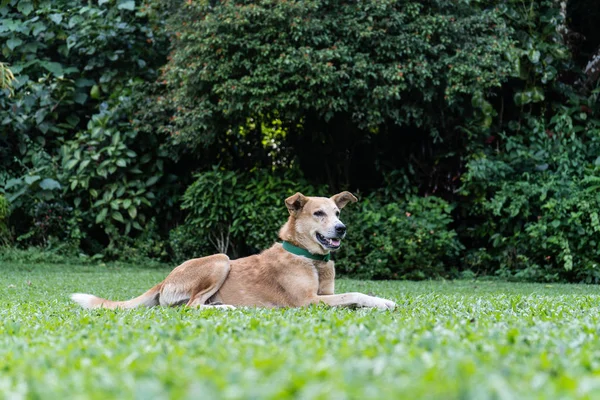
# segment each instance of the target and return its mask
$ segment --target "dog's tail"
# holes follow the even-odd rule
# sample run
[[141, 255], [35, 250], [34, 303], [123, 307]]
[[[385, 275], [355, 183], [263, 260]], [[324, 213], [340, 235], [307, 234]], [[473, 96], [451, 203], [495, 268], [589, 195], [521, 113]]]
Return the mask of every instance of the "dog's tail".
[[162, 283], [152, 288], [143, 294], [137, 297], [127, 301], [113, 301], [105, 299], [89, 294], [75, 293], [71, 295], [71, 299], [86, 309], [101, 308], [115, 309], [120, 308], [126, 309], [140, 307], [140, 306], [151, 307], [158, 305], [159, 301], [160, 290], [162, 286]]

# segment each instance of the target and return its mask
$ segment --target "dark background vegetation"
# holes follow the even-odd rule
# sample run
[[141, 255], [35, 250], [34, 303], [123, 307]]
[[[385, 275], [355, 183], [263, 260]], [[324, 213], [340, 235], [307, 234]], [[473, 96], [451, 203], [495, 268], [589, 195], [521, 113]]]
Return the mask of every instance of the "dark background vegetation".
[[4, 258], [53, 257], [173, 263], [222, 250], [235, 257], [254, 253], [276, 241], [276, 232], [287, 216], [282, 199], [298, 190], [308, 195], [330, 195], [345, 189], [358, 194], [360, 202], [344, 211], [343, 218], [350, 227], [348, 241], [336, 256], [339, 273], [356, 277], [382, 279], [493, 276], [518, 280], [596, 282], [600, 279], [600, 128], [598, 95], [600, 34], [597, 28], [600, 6], [596, 0], [498, 1], [336, 1], [139, 1], [127, 0], [73, 1], [3, 0], [0, 7], [1, 93], [0, 97], [0, 243]]

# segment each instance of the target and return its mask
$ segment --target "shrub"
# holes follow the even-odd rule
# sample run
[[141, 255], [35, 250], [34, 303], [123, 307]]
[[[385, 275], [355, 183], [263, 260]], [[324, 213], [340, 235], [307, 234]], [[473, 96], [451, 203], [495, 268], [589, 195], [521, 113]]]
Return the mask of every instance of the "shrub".
[[149, 266], [158, 265], [160, 262], [169, 260], [168, 245], [167, 241], [159, 234], [159, 230], [155, 219], [153, 217], [146, 225], [144, 230], [137, 237], [125, 236], [118, 238], [119, 243], [113, 247], [105, 250], [103, 254], [111, 258], [121, 261], [138, 265]]
[[451, 212], [452, 206], [442, 199], [434, 196], [426, 197], [411, 196], [407, 199], [387, 203], [373, 195], [361, 201], [358, 210], [353, 210], [347, 218], [348, 232], [346, 243], [337, 256], [336, 268], [340, 273], [367, 279], [421, 279], [448, 276], [451, 269], [455, 268], [459, 255], [464, 248], [458, 240], [456, 232], [449, 227], [452, 222]]
[[[147, 194], [145, 190], [157, 180], [156, 175], [162, 173], [162, 160], [157, 148], [161, 145], [148, 136], [138, 140], [130, 125], [135, 104], [130, 99], [134, 87], [145, 81], [153, 81], [157, 75], [157, 68], [166, 58], [166, 39], [154, 35], [156, 26], [162, 24], [150, 8], [124, 0], [81, 3], [73, 0], [49, 1], [9, 0], [0, 6], [0, 49], [16, 78], [9, 89], [2, 89], [0, 97], [0, 184], [4, 184], [7, 197], [14, 211], [12, 221], [23, 245], [46, 245], [50, 243], [46, 225], [35, 219], [36, 209], [50, 203], [79, 210], [68, 218], [76, 239], [89, 235], [91, 240], [112, 244], [117, 236], [133, 227], [141, 230], [146, 220], [144, 212], [154, 194]], [[8, 75], [3, 72], [3, 83]]]
[[[81, 2], [72, 0], [55, 1], [43, 0], [34, 2], [27, 0], [4, 1], [0, 8], [1, 24], [0, 35], [1, 51], [16, 79], [12, 86], [15, 96], [9, 97], [0, 96], [0, 116], [4, 128], [0, 130], [0, 142], [10, 155], [25, 158], [31, 145], [43, 146], [51, 156], [60, 145], [60, 139], [64, 134], [68, 137], [79, 129], [85, 128], [90, 115], [94, 113], [100, 103], [114, 93], [127, 86], [130, 79], [153, 79], [157, 62], [164, 59], [164, 41], [154, 36], [148, 13], [135, 9], [135, 1], [125, 1], [90, 3], [83, 7]], [[14, 171], [11, 158], [0, 157], [0, 166]]]
[[285, 198], [298, 191], [311, 196], [326, 194], [324, 190], [312, 186], [305, 181], [293, 169], [284, 172], [265, 170], [257, 170], [250, 172], [242, 172], [224, 171], [216, 168], [211, 171], [200, 173], [195, 176], [197, 180], [185, 191], [182, 208], [188, 212], [184, 225], [171, 233], [171, 240], [176, 240], [174, 247], [177, 257], [189, 257], [188, 251], [216, 251], [230, 254], [235, 257], [255, 252], [268, 247], [277, 240], [277, 232], [287, 219], [289, 215], [283, 202]]
[[[474, 229], [465, 229], [461, 232], [471, 243], [486, 249], [493, 269], [501, 276], [516, 279], [544, 281], [570, 280], [600, 283], [599, 253], [600, 229], [598, 213], [600, 202], [598, 192], [600, 185], [600, 121], [590, 118], [584, 110], [592, 110], [588, 105], [574, 104], [570, 109], [562, 110], [548, 123], [542, 118], [528, 118], [520, 128], [527, 134], [504, 134], [499, 137], [502, 146], [492, 151], [478, 154], [468, 163], [468, 170], [463, 179], [463, 193], [474, 199], [470, 217], [481, 221]], [[477, 267], [466, 265], [470, 270]]]
[[207, 238], [206, 233], [200, 232], [192, 227], [191, 224], [184, 223], [172, 229], [169, 233], [169, 246], [172, 258], [174, 262], [179, 263], [192, 258], [196, 258], [213, 254], [217, 251], [219, 251]]
[[106, 103], [106, 108], [92, 117], [86, 129], [79, 132], [72, 139], [65, 142], [61, 149], [61, 170], [60, 179], [66, 186], [65, 190], [67, 197], [75, 207], [84, 210], [81, 216], [85, 226], [96, 226], [102, 229], [108, 239], [108, 247], [111, 252], [114, 247], [120, 248], [119, 243], [123, 235], [127, 235], [133, 230], [139, 233], [143, 231], [151, 213], [156, 213], [158, 207], [156, 201], [164, 182], [173, 182], [172, 177], [163, 173], [167, 155], [160, 147], [162, 137], [157, 134], [141, 135], [130, 126], [134, 107], [131, 91], [136, 89], [134, 84], [130, 88], [121, 91], [119, 96]]
[[[277, 119], [285, 133], [284, 146], [291, 146], [305, 176], [315, 182], [325, 182], [333, 188], [362, 184], [373, 177], [362, 177], [361, 169], [374, 167], [360, 163], [367, 157], [370, 163], [375, 157], [398, 164], [398, 151], [413, 158], [417, 152], [409, 152], [412, 146], [432, 148], [438, 142], [454, 143], [463, 140], [455, 127], [473, 115], [472, 97], [474, 93], [485, 93], [498, 87], [516, 72], [512, 56], [513, 32], [504, 19], [503, 11], [487, 2], [399, 1], [287, 1], [283, 2], [238, 0], [221, 2], [197, 1], [177, 5], [169, 20], [174, 50], [162, 77], [169, 90], [161, 101], [172, 105], [173, 115], [166, 128], [172, 133], [173, 141], [195, 151], [210, 147], [213, 154], [228, 155], [231, 150], [244, 146], [248, 137], [234, 134], [252, 118], [259, 131]], [[388, 154], [389, 144], [403, 143]]]

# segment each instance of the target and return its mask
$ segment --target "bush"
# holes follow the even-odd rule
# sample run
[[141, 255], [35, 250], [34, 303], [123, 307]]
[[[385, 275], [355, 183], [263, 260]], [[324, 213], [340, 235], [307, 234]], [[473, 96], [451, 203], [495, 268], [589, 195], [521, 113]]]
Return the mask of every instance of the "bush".
[[119, 243], [113, 247], [107, 249], [102, 253], [109, 258], [128, 263], [135, 264], [141, 266], [154, 266], [158, 265], [162, 262], [169, 261], [170, 257], [167, 241], [159, 234], [159, 230], [155, 218], [147, 223], [145, 228], [138, 237], [122, 236], [117, 239]]
[[[22, 245], [52, 246], [56, 237], [75, 246], [82, 237], [89, 243], [86, 250], [114, 244], [116, 239], [132, 229], [142, 230], [148, 220], [147, 213], [159, 193], [155, 188], [159, 178], [168, 181], [171, 177], [163, 175], [163, 159], [159, 150], [162, 138], [157, 135], [137, 135], [132, 127], [134, 110], [138, 105], [132, 98], [143, 82], [156, 80], [158, 66], [166, 60], [166, 37], [156, 37], [155, 30], [163, 23], [151, 8], [124, 0], [81, 3], [73, 0], [49, 1], [9, 0], [0, 6], [0, 48], [16, 80], [0, 92], [0, 182], [14, 211], [11, 220]], [[68, 224], [53, 229], [37, 217], [38, 211], [51, 204], [76, 211], [64, 216]], [[3, 88], [11, 76], [3, 72]]]
[[[300, 177], [296, 170], [288, 170], [284, 172], [264, 170], [257, 170], [250, 172], [223, 171], [216, 168], [211, 171], [200, 173], [195, 176], [197, 180], [185, 191], [182, 208], [189, 213], [183, 226], [171, 233], [171, 240], [177, 240], [173, 245], [177, 258], [197, 256], [216, 251], [229, 254], [236, 257], [256, 252], [272, 245], [277, 239], [277, 232], [289, 216], [283, 200], [298, 191], [313, 196], [326, 194], [324, 190], [312, 186]], [[191, 254], [187, 252], [203, 252]]]
[[[489, 2], [348, 1], [287, 1], [283, 2], [238, 0], [217, 2], [197, 1], [181, 4], [172, 12], [169, 24], [173, 37], [173, 52], [162, 77], [169, 90], [160, 100], [171, 105], [174, 114], [166, 127], [171, 133], [174, 142], [195, 151], [211, 148], [211, 155], [219, 154], [225, 157], [245, 145], [247, 137], [235, 133], [252, 118], [259, 132], [277, 118], [286, 134], [282, 144], [291, 147], [305, 176], [315, 182], [326, 182], [333, 189], [372, 181], [372, 176], [361, 176], [375, 166], [361, 163], [364, 159], [399, 163], [398, 152], [414, 157], [411, 147], [440, 148], [434, 144], [445, 140], [447, 144], [463, 141], [456, 127], [484, 106], [481, 101], [473, 107], [471, 99], [475, 93], [484, 94], [501, 86], [515, 71], [513, 30], [507, 24], [502, 10]], [[403, 143], [388, 154], [389, 144]], [[448, 148], [427, 154], [448, 153]], [[260, 153], [252, 150], [253, 157]]]
[[219, 250], [208, 240], [205, 234], [201, 234], [189, 224], [185, 223], [172, 229], [169, 233], [169, 245], [173, 261], [178, 264], [186, 260], [205, 256], [213, 254]]
[[164, 60], [164, 40], [155, 37], [151, 25], [152, 17], [139, 9], [135, 10], [135, 3], [131, 1], [101, 2], [97, 5], [90, 2], [85, 6], [75, 0], [49, 1], [10, 0], [4, 2], [0, 8], [1, 24], [0, 35], [1, 51], [16, 79], [13, 83], [14, 96], [0, 96], [0, 118], [3, 122], [0, 132], [0, 147], [9, 157], [0, 157], [0, 167], [19, 172], [11, 160], [15, 155], [27, 162], [31, 146], [40, 146], [52, 155], [59, 146], [62, 136], [68, 137], [86, 126], [89, 116], [95, 112], [102, 101], [127, 86], [130, 79], [155, 79], [157, 63]]
[[[592, 110], [588, 105], [574, 104], [570, 109], [562, 110], [548, 124], [541, 118], [530, 118], [520, 127], [526, 134], [504, 134], [499, 137], [502, 146], [493, 151], [477, 154], [469, 163], [462, 193], [474, 199], [470, 217], [479, 221], [475, 228], [463, 229], [462, 234], [477, 247], [484, 248], [493, 270], [502, 277], [535, 281], [553, 281], [564, 280], [600, 283], [600, 225], [598, 213], [600, 206], [600, 123], [581, 110]], [[468, 263], [474, 259], [467, 259], [466, 269], [478, 269]]]
[[174, 182], [175, 178], [164, 173], [166, 154], [160, 147], [163, 138], [157, 134], [142, 135], [131, 127], [134, 106], [131, 92], [137, 88], [133, 83], [130, 88], [121, 91], [119, 96], [105, 103], [105, 108], [91, 118], [86, 129], [79, 132], [62, 146], [60, 154], [61, 160], [61, 173], [59, 178], [65, 185], [66, 196], [74, 206], [83, 210], [82, 216], [84, 226], [96, 226], [103, 230], [108, 240], [108, 251], [121, 247], [123, 235], [128, 235], [133, 230], [138, 234], [145, 231], [150, 214], [156, 215], [157, 207], [157, 197], [165, 185]]
[[336, 268], [340, 273], [367, 279], [422, 279], [446, 276], [456, 267], [460, 253], [464, 248], [458, 240], [456, 232], [449, 227], [452, 222], [451, 212], [452, 206], [438, 197], [425, 197], [411, 196], [406, 200], [386, 203], [375, 195], [362, 200], [358, 210], [351, 211], [350, 216], [345, 219], [348, 229], [347, 243], [337, 256]]

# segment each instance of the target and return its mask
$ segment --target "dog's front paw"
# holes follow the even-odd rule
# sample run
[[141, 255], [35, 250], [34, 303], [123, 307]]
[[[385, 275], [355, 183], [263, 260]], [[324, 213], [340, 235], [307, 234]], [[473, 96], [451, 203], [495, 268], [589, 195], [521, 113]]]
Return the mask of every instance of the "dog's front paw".
[[378, 300], [376, 307], [380, 309], [388, 310], [392, 310], [396, 308], [396, 303], [392, 301], [378, 298], [377, 300]]
[[222, 309], [228, 310], [232, 310], [236, 309], [236, 307], [231, 305], [223, 304], [220, 304], [216, 305], [212, 305], [212, 307]]
[[396, 303], [392, 301], [380, 298], [368, 296], [368, 297], [364, 303], [363, 302], [363, 307], [377, 308], [379, 309], [388, 310], [392, 310], [396, 307]]

